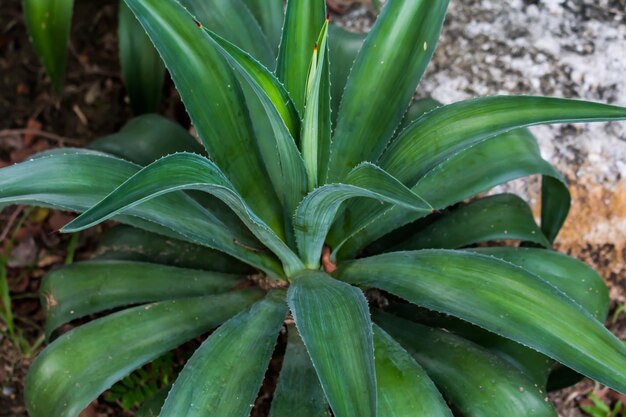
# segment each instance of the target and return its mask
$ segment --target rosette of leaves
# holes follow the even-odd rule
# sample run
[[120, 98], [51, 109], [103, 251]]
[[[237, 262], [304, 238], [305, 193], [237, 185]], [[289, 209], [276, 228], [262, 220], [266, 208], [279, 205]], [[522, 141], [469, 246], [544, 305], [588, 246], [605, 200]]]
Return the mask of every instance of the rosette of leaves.
[[[52, 342], [31, 366], [26, 388], [27, 405], [32, 417], [74, 417], [102, 392], [134, 370], [191, 339], [212, 331], [191, 357], [167, 393], [147, 405], [158, 416], [248, 416], [259, 391], [281, 329], [287, 332], [286, 348], [271, 406], [270, 416], [382, 416], [476, 416], [555, 416], [545, 388], [567, 385], [580, 373], [626, 393], [626, 347], [602, 325], [608, 309], [607, 289], [598, 274], [580, 262], [550, 249], [567, 215], [571, 201], [563, 177], [541, 157], [535, 139], [525, 127], [542, 123], [585, 122], [626, 119], [626, 109], [603, 104], [544, 97], [484, 97], [443, 106], [431, 100], [412, 102], [414, 92], [433, 53], [443, 22], [448, 1], [388, 0], [366, 39], [329, 27], [323, 0], [289, 0], [283, 19], [282, 1], [126, 0], [167, 66], [202, 142], [202, 149], [179, 127], [155, 116], [150, 125], [135, 121], [118, 134], [95, 143], [90, 150], [56, 150], [0, 171], [0, 204], [35, 204], [83, 213], [63, 230], [74, 233], [111, 218], [126, 225], [105, 235], [97, 259], [56, 270], [45, 278], [41, 289]], [[542, 175], [541, 223], [537, 225], [527, 202], [507, 194], [465, 201], [498, 185], [528, 175]], [[71, 320], [115, 310], [58, 337], [55, 330]], [[522, 241], [520, 247], [471, 248], [479, 242]], [[127, 141], [140, 132], [142, 141]]]

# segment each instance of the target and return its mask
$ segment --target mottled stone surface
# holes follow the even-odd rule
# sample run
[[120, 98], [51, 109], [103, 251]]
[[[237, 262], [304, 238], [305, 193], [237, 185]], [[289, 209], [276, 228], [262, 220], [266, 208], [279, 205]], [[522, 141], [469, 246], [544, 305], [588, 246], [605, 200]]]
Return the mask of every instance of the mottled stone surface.
[[[626, 106], [626, 0], [451, 0], [450, 10], [434, 60], [418, 90], [418, 95], [430, 95], [442, 102], [448, 103], [477, 96], [504, 94], [544, 95], [606, 102]], [[573, 199], [570, 216], [557, 241], [558, 248], [580, 258], [592, 265], [603, 275], [610, 287], [613, 306], [626, 300], [626, 122], [546, 126], [531, 128], [540, 143], [543, 156], [553, 163], [568, 179]], [[581, 396], [591, 386], [588, 382], [555, 396], [562, 417], [584, 416], [576, 405]], [[513, 191], [527, 198], [538, 213], [539, 180], [533, 177], [500, 187], [496, 191]], [[368, 15], [360, 9], [347, 16], [348, 26], [366, 31]], [[622, 338], [626, 338], [626, 321], [621, 320], [611, 328]]]

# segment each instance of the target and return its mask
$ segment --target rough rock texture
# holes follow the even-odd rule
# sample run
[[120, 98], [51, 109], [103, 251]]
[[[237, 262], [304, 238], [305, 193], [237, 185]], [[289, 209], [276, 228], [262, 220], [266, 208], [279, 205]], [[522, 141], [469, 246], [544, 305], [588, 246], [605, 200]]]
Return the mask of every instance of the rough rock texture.
[[[626, 106], [626, 0], [451, 0], [448, 17], [434, 59], [418, 91], [419, 96], [430, 95], [447, 104], [476, 96], [502, 94], [545, 95], [605, 102]], [[568, 178], [573, 199], [570, 216], [557, 241], [558, 248], [591, 264], [600, 272], [610, 286], [613, 306], [624, 303], [626, 292], [626, 122], [532, 127], [539, 141], [543, 155]], [[586, 382], [554, 396], [562, 417], [583, 416], [576, 405], [591, 384]], [[513, 191], [527, 198], [538, 214], [539, 181], [536, 177], [506, 185], [494, 191]], [[358, 30], [368, 30], [367, 15], [362, 8], [353, 10], [345, 17], [348, 27]], [[626, 338], [625, 323], [621, 320], [611, 328], [622, 338]]]

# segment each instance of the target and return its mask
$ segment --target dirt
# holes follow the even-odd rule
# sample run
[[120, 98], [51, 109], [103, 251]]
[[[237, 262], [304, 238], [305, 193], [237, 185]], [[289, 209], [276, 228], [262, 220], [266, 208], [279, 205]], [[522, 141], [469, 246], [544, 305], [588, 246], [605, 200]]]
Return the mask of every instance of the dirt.
[[[514, 0], [510, 2], [483, 0], [453, 0], [438, 52], [417, 94], [430, 95], [446, 103], [478, 95], [495, 94], [539, 94], [563, 96], [626, 104], [626, 83], [623, 75], [626, 69], [626, 2], [622, 0]], [[21, 0], [3, 0], [0, 14], [0, 167], [20, 161], [32, 153], [59, 146], [81, 146], [98, 137], [117, 131], [132, 116], [119, 74], [116, 33], [117, 1], [76, 2], [65, 86], [60, 96], [52, 95], [50, 83], [29, 44], [21, 16]], [[606, 280], [611, 292], [612, 311], [625, 302], [626, 250], [626, 124], [567, 125], [534, 129], [544, 153], [569, 179], [573, 200], [572, 213], [557, 243], [560, 249], [594, 266]], [[43, 317], [35, 296], [41, 277], [50, 269], [64, 262], [71, 237], [55, 233], [69, 215], [35, 211], [29, 213], [17, 236], [8, 271], [17, 315], [30, 321], [22, 324], [24, 340], [32, 344], [40, 337]], [[27, 417], [22, 399], [24, 376], [35, 353], [23, 354], [5, 338], [0, 340], [0, 417]], [[578, 408], [595, 384], [587, 380], [571, 388], [551, 395], [561, 417], [579, 417], [586, 415]], [[349, 8], [344, 17], [332, 16], [354, 30], [367, 32], [374, 14], [363, 6]], [[188, 122], [176, 93], [169, 81], [164, 88], [164, 100], [159, 112], [184, 123]], [[269, 378], [254, 409], [255, 417], [264, 415], [281, 359], [279, 351], [267, 373]], [[6, 238], [24, 212], [19, 209], [6, 209], [0, 213], [0, 243], [5, 246]], [[538, 207], [538, 180], [530, 179], [498, 189], [518, 192]], [[129, 416], [116, 406], [98, 400], [86, 411], [85, 416]], [[81, 234], [76, 255], [78, 259], [88, 258], [99, 233], [95, 230]], [[616, 323], [607, 324], [619, 337], [626, 338], [626, 315], [620, 315]], [[612, 403], [620, 399], [596, 386], [597, 393]], [[344, 6], [351, 0], [334, 0]]]

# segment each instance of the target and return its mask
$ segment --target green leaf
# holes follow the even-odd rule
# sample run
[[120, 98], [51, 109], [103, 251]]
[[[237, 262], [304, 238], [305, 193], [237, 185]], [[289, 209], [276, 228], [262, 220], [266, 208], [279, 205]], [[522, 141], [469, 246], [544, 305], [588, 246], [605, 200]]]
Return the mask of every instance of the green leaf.
[[199, 155], [187, 153], [178, 153], [163, 158], [142, 169], [113, 191], [105, 198], [62, 229], [63, 232], [74, 232], [83, 230], [162, 195], [177, 191], [194, 189], [209, 193], [220, 199], [236, 213], [257, 238], [281, 259], [286, 273], [290, 274], [302, 269], [302, 263], [295, 253], [251, 210], [231, 183], [213, 162]]
[[218, 51], [212, 47], [209, 36], [194, 23], [193, 17], [177, 2], [157, 0], [126, 0], [127, 5], [134, 13], [152, 40], [165, 63], [198, 133], [211, 158], [226, 174], [256, 213], [281, 236], [284, 236], [282, 212], [260, 158], [255, 149], [255, 137], [241, 88], [234, 73]]
[[221, 252], [188, 242], [155, 234], [144, 230], [123, 225], [119, 225], [105, 231], [100, 237], [94, 256], [97, 260], [112, 260], [146, 262], [195, 269], [238, 274], [251, 274], [254, 269], [238, 260]]
[[[608, 290], [602, 279], [592, 268], [577, 260], [556, 252], [531, 248], [492, 247], [488, 248], [471, 249], [475, 252], [490, 255], [522, 267], [557, 288], [602, 322], [607, 318], [609, 302]], [[541, 387], [545, 387], [548, 375], [555, 362], [536, 351], [453, 317], [420, 313], [418, 308], [407, 304], [393, 304], [391, 310], [394, 314], [432, 326], [442, 327], [489, 349], [525, 372]]]
[[397, 134], [401, 134], [403, 130], [419, 119], [422, 116], [438, 107], [443, 106], [440, 102], [429, 97], [418, 99], [411, 104], [403, 118], [401, 123], [399, 127], [396, 132]]
[[257, 20], [266, 36], [270, 45], [272, 52], [277, 56], [280, 43], [284, 17], [284, 0], [243, 0]]
[[296, 108], [288, 93], [283, 85], [268, 69], [246, 52], [215, 33], [207, 30], [207, 32], [214, 42], [220, 45], [218, 49], [226, 59], [228, 59], [236, 70], [246, 78], [252, 85], [256, 84], [258, 91], [264, 93], [271, 102], [272, 105], [278, 112], [293, 138], [299, 137], [300, 117]]
[[[181, 126], [162, 116], [155, 114], [147, 114], [132, 119], [117, 133], [94, 140], [89, 144], [88, 148], [111, 154], [131, 162], [144, 166], [162, 157], [172, 153], [187, 151], [201, 154], [205, 153], [201, 145]], [[131, 13], [130, 18], [135, 19]]]
[[147, 400], [137, 412], [134, 417], [158, 417], [160, 411], [171, 387], [167, 386], [158, 392], [151, 398]]
[[52, 271], [45, 276], [40, 289], [40, 296], [46, 317], [46, 331], [48, 338], [53, 330], [68, 322], [87, 315], [121, 306], [188, 297], [208, 295], [225, 292], [232, 289], [246, 277], [229, 274], [188, 269], [145, 263], [117, 261], [90, 261], [77, 263]]
[[120, 64], [125, 86], [133, 109], [133, 113], [137, 115], [145, 113], [155, 112], [158, 108], [161, 99], [163, 86], [165, 78], [165, 67], [160, 57], [140, 24], [125, 4], [124, 0], [120, 0], [119, 9], [118, 38], [119, 46]]
[[306, 97], [306, 85], [307, 75], [311, 66], [311, 53], [313, 49], [326, 18], [326, 5], [324, 0], [288, 0], [276, 71], [277, 76], [284, 84], [299, 112], [303, 113]]
[[599, 322], [604, 322], [608, 316], [610, 299], [608, 289], [602, 278], [595, 270], [584, 263], [572, 257], [553, 251], [531, 248], [492, 247], [486, 248], [469, 249], [473, 252], [495, 257], [519, 266], [543, 279], [563, 292], [595, 317]]
[[520, 371], [479, 346], [452, 334], [397, 318], [387, 314], [376, 315], [376, 321], [408, 350], [425, 369], [451, 403], [466, 417], [498, 417], [502, 416], [521, 417], [556, 417], [556, 412], [547, 400], [547, 395], [538, 388]]
[[388, 251], [440, 248], [454, 249], [482, 242], [497, 240], [516, 240], [535, 243], [550, 248], [550, 243], [536, 224], [531, 210], [527, 203], [516, 195], [508, 194], [500, 194], [475, 200], [449, 212], [434, 221], [412, 236], [393, 247]]
[[[542, 159], [535, 138], [526, 130], [521, 129], [505, 133], [495, 138], [479, 143], [451, 157], [437, 166], [421, 179], [412, 189], [434, 207], [440, 210], [490, 189], [495, 186], [521, 177], [538, 174], [555, 178], [561, 188], [556, 190], [566, 196], [570, 195], [562, 177], [549, 163]], [[366, 246], [390, 232], [421, 217], [421, 213], [411, 212], [399, 207], [383, 207], [364, 202], [359, 205], [354, 205], [346, 210], [346, 216], [351, 222], [343, 225], [336, 224], [330, 232], [328, 241], [340, 260], [353, 257]], [[569, 196], [566, 200], [569, 206]]]
[[341, 99], [353, 64], [365, 40], [366, 34], [350, 32], [339, 26], [330, 23], [328, 33], [329, 54], [330, 60], [331, 94], [332, 124], [335, 126]]
[[399, 136], [381, 158], [381, 166], [406, 184], [413, 185], [425, 174], [448, 157], [480, 141], [512, 129], [539, 124], [604, 121], [626, 119], [626, 108], [582, 101], [542, 97], [522, 96], [496, 96], [468, 100], [437, 108], [416, 121]]
[[550, 242], [554, 242], [566, 219], [570, 209], [571, 201], [569, 190], [565, 181], [561, 176], [553, 177], [545, 175], [542, 179], [541, 206], [541, 225], [544, 235], [548, 238]]
[[318, 268], [324, 241], [329, 230], [342, 203], [351, 198], [362, 197], [371, 198], [403, 206], [421, 213], [432, 213], [432, 208], [427, 202], [407, 188], [393, 177], [371, 163], [362, 163], [349, 173], [345, 180], [345, 184], [329, 184], [312, 191], [302, 202], [295, 213], [294, 224], [295, 233], [301, 258], [307, 268], [314, 269]]
[[397, 295], [417, 305], [456, 316], [486, 329], [535, 349], [588, 376], [618, 391], [626, 392], [626, 347], [587, 311], [555, 287], [523, 269], [498, 259], [468, 252], [443, 250], [426, 250], [413, 252], [398, 252], [346, 263], [337, 271], [336, 276], [355, 284], [377, 287]]
[[[247, 68], [234, 58], [216, 41], [217, 35], [206, 30], [216, 47], [241, 75], [253, 90], [266, 114], [257, 117], [266, 117], [268, 134], [258, 142], [258, 147], [275, 190], [285, 209], [288, 220], [305, 194], [307, 181], [306, 176], [306, 171], [302, 157], [276, 105], [288, 106], [284, 103], [280, 104], [283, 98], [277, 91], [281, 86], [268, 71], [261, 68], [248, 66]], [[258, 72], [265, 73], [256, 75], [249, 72], [248, 69]], [[260, 85], [257, 80], [264, 83]], [[285, 223], [290, 226], [290, 221]]]
[[97, 320], [64, 334], [44, 350], [30, 367], [25, 387], [26, 404], [31, 417], [77, 417], [82, 410], [101, 393], [133, 370], [224, 321], [259, 298], [261, 293], [257, 291], [246, 290], [222, 295], [168, 301], [132, 308]]
[[369, 311], [366, 299], [360, 290], [344, 283], [335, 280], [322, 272], [307, 270], [295, 276], [289, 290], [289, 305], [299, 332], [308, 351], [327, 398], [336, 417], [376, 417], [376, 386], [372, 329]]
[[275, 393], [271, 404], [270, 417], [286, 417], [290, 416], [309, 417], [329, 417], [328, 404], [304, 344], [297, 331], [296, 326], [291, 323], [288, 327], [288, 341], [283, 363]]
[[267, 67], [272, 68], [276, 60], [273, 50], [255, 17], [242, 0], [180, 0], [181, 4], [205, 27], [231, 42], [252, 55]]
[[175, 382], [158, 417], [203, 417], [209, 414], [213, 417], [247, 417], [259, 390], [281, 327], [287, 313], [284, 290], [277, 290], [270, 293], [263, 299], [231, 319], [214, 332], [200, 347], [189, 360]]
[[329, 63], [327, 39], [328, 19], [323, 27], [314, 49], [307, 85], [307, 94], [300, 140], [302, 153], [308, 177], [308, 190], [311, 191], [325, 179], [329, 156], [331, 139], [331, 124]]
[[433, 1], [427, 0], [389, 0], [369, 33], [352, 69], [342, 98], [332, 145], [328, 177], [330, 182], [341, 180], [354, 166], [363, 161], [376, 161], [383, 151], [403, 117], [410, 103], [416, 88], [433, 54], [447, 10], [448, 0]]
[[[76, 212], [82, 212], [93, 206], [139, 170], [137, 165], [95, 151], [64, 149], [18, 164], [0, 170], [0, 204], [22, 204], [51, 207]], [[253, 241], [249, 241], [247, 237], [236, 234], [234, 230], [226, 226], [208, 210], [183, 193], [174, 193], [145, 203], [131, 209], [123, 216], [116, 217], [116, 219], [128, 224], [169, 237], [173, 237], [220, 250], [262, 270], [275, 277], [282, 274], [280, 266], [270, 254], [260, 252], [264, 249]]]
[[375, 364], [376, 368], [378, 406], [377, 417], [401, 417], [422, 415], [432, 417], [453, 417], [451, 412], [435, 386], [422, 367], [388, 334], [378, 326], [374, 325]]
[[458, 336], [480, 345], [521, 371], [540, 389], [545, 389], [547, 378], [554, 364], [553, 360], [538, 352], [514, 341], [503, 337], [472, 324], [452, 316], [441, 314], [407, 303], [392, 303], [387, 310], [397, 316], [431, 327], [441, 328]]
[[[88, 147], [108, 153], [138, 164], [144, 166], [162, 157], [173, 153], [186, 151], [206, 155], [203, 147], [182, 127], [164, 117], [154, 114], [150, 114], [133, 118], [117, 133], [95, 140]], [[191, 195], [218, 218], [227, 227], [242, 236], [246, 235], [250, 238], [249, 233], [232, 211], [219, 200], [206, 194], [192, 192]]]
[[74, 0], [24, 0], [23, 3], [25, 23], [35, 51], [41, 60], [52, 82], [53, 87], [56, 92], [60, 94], [63, 84], [65, 73]]

